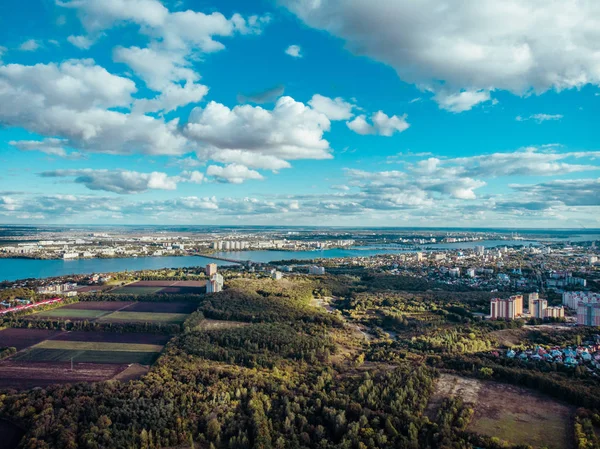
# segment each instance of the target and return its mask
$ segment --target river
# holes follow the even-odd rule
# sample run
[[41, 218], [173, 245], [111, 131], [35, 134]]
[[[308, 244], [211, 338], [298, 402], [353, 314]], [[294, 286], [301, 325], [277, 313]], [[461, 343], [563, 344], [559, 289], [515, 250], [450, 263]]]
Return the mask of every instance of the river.
[[[196, 266], [202, 266], [213, 262], [219, 265], [228, 265], [228, 262], [214, 260], [198, 256], [166, 256], [159, 257], [116, 258], [110, 259], [48, 260], [6, 258], [0, 258], [0, 281], [5, 280], [11, 281], [28, 278], [41, 278], [74, 274], [103, 273], [129, 270], [134, 271], [147, 269], [174, 268]], [[345, 249], [332, 249], [316, 251], [231, 251], [215, 253], [214, 256], [240, 260], [248, 260], [265, 263], [270, 261], [295, 259], [300, 260], [308, 260], [320, 258], [367, 257], [382, 254], [412, 252], [416, 249], [404, 249], [400, 246], [391, 245], [384, 247], [360, 247]], [[538, 244], [534, 241], [508, 240], [492, 240], [488, 241], [465, 242], [431, 245], [426, 246], [426, 250], [434, 250], [472, 248], [478, 245], [488, 247]]]
[[5, 280], [13, 281], [19, 279], [52, 277], [73, 274], [103, 273], [129, 270], [134, 271], [147, 269], [174, 268], [197, 266], [203, 266], [209, 263], [216, 263], [220, 265], [232, 265], [226, 262], [217, 261], [197, 256], [167, 256], [163, 257], [148, 257], [126, 258], [64, 260], [58, 259], [47, 260], [4, 258], [0, 259], [0, 281]]

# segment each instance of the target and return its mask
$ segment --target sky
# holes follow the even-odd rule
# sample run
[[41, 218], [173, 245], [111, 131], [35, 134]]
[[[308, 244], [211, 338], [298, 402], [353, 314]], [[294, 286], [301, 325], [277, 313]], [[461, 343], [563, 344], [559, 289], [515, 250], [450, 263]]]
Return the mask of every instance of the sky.
[[572, 228], [600, 228], [600, 2], [593, 0], [462, 0], [85, 0], [3, 0], [0, 5], [0, 224], [173, 224]]

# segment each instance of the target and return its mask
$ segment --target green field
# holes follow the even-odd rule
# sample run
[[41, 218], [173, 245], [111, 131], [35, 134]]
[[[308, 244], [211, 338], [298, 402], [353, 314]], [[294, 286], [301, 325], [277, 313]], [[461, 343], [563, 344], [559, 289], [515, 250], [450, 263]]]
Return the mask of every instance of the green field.
[[33, 348], [15, 356], [13, 360], [21, 361], [44, 362], [68, 362], [72, 360], [74, 362], [97, 363], [112, 363], [119, 364], [138, 363], [144, 365], [151, 365], [159, 356], [158, 352], [109, 351], [87, 350], [50, 349], [40, 348]]
[[140, 352], [160, 352], [164, 346], [160, 345], [131, 343], [90, 342], [72, 341], [50, 340], [46, 340], [32, 347], [35, 348], [45, 349], [76, 350], [83, 351], [107, 351]]
[[85, 319], [92, 319], [97, 318], [110, 313], [110, 311], [100, 310], [78, 309], [72, 309], [59, 308], [51, 310], [39, 312], [33, 315], [34, 317], [47, 318], [62, 318]]
[[176, 313], [137, 312], [136, 312], [118, 311], [102, 317], [97, 321], [137, 322], [154, 322], [177, 323], [183, 322], [188, 316], [188, 314]]
[[109, 293], [116, 294], [126, 294], [141, 295], [156, 294], [165, 287], [139, 286], [141, 287], [127, 286], [123, 286], [125, 287], [116, 288]]

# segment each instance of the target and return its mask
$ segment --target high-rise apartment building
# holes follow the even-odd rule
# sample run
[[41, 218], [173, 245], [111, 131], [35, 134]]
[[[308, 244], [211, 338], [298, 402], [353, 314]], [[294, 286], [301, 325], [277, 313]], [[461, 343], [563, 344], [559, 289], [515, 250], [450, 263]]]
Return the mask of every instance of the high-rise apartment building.
[[529, 312], [532, 317], [536, 318], [540, 318], [542, 319], [546, 317], [546, 312], [548, 308], [547, 300], [541, 299], [537, 299], [532, 302], [530, 300], [530, 308]]
[[496, 298], [491, 299], [490, 304], [490, 311], [491, 319], [514, 319], [522, 315], [523, 311], [522, 303], [523, 299], [522, 295], [516, 295], [506, 299]]
[[535, 301], [539, 299], [539, 294], [536, 292], [532, 293], [529, 293], [528, 298], [528, 310], [531, 316], [532, 315], [533, 316], [534, 315], [533, 311], [534, 305], [534, 301]]
[[578, 292], [564, 292], [562, 297], [563, 301], [563, 305], [575, 310], [578, 308], [579, 302], [600, 302], [600, 294], [591, 292], [576, 291]]
[[216, 293], [222, 291], [223, 285], [224, 285], [224, 281], [222, 275], [218, 273], [214, 273], [210, 278], [206, 285], [206, 292], [209, 293]]
[[211, 263], [206, 265], [205, 272], [208, 277], [212, 276], [212, 275], [217, 273], [217, 266], [215, 263]]
[[587, 326], [600, 326], [600, 302], [585, 302], [581, 301], [583, 302], [579, 302], [577, 309], [577, 324]]
[[559, 306], [555, 307], [547, 307], [545, 311], [545, 317], [550, 318], [564, 318], [565, 314], [564, 313], [564, 307], [562, 306]]

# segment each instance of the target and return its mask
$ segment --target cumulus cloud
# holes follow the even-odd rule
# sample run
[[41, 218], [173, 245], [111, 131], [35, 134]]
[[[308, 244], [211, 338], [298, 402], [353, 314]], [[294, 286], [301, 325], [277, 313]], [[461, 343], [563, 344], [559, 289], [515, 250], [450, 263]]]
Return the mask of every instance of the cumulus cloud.
[[67, 143], [65, 139], [47, 138], [40, 141], [36, 140], [11, 141], [8, 143], [22, 151], [39, 151], [49, 155], [64, 158], [77, 159], [84, 156], [78, 152], [72, 152], [68, 153], [64, 147]]
[[599, 57], [597, 51], [597, 30], [600, 26], [600, 5], [590, 1], [560, 2], [510, 0], [501, 2], [494, 0], [459, 2], [428, 0], [417, 3], [407, 1], [387, 0], [376, 2], [365, 0], [334, 0], [330, 1], [296, 0], [279, 0], [289, 9], [310, 26], [324, 30], [344, 40], [347, 48], [355, 54], [367, 56], [387, 64], [394, 68], [401, 79], [437, 94], [433, 97], [443, 107], [458, 112], [486, 100], [491, 90], [505, 90], [517, 95], [582, 87], [587, 84], [600, 85]]
[[29, 39], [21, 44], [19, 47], [19, 50], [24, 51], [32, 52], [38, 50], [41, 46], [41, 45], [38, 40], [33, 39]]
[[434, 100], [439, 104], [440, 108], [456, 113], [467, 111], [477, 105], [491, 100], [490, 92], [485, 90], [481, 90], [477, 91], [463, 91], [456, 93], [450, 94], [446, 92], [440, 92], [435, 95]]
[[[72, 109], [81, 110], [97, 107], [105, 107], [128, 106], [132, 100], [131, 95], [137, 90], [134, 82], [128, 79], [114, 75], [97, 65], [90, 59], [83, 60], [71, 60], [58, 64], [38, 64], [31, 66], [16, 64], [11, 64], [0, 66], [0, 85], [2, 89], [0, 93], [5, 99], [12, 97], [33, 100], [48, 108], [59, 106]], [[2, 114], [11, 109], [19, 110], [28, 106], [13, 104], [9, 108], [7, 103], [4, 108], [0, 107]]]
[[265, 169], [275, 171], [282, 169], [291, 167], [290, 163], [276, 156], [259, 154], [249, 151], [223, 149], [215, 152], [211, 150], [207, 151], [199, 150], [197, 155], [202, 159], [210, 159], [216, 162], [227, 163], [238, 163], [250, 168], [261, 169]]
[[236, 184], [240, 184], [248, 180], [260, 180], [264, 177], [258, 172], [242, 165], [236, 164], [230, 164], [224, 167], [220, 166], [212, 165], [207, 168], [206, 173], [207, 176], [215, 178], [217, 181]]
[[203, 182], [204, 176], [201, 172], [195, 171], [185, 171], [177, 176], [169, 176], [165, 173], [159, 172], [143, 173], [134, 171], [122, 170], [116, 170], [114, 171], [102, 169], [73, 169], [69, 170], [58, 170], [42, 172], [40, 176], [48, 178], [74, 178], [73, 182], [80, 184], [91, 190], [100, 190], [123, 194], [141, 193], [150, 190], [176, 190], [178, 182], [186, 182], [199, 184]]
[[178, 181], [188, 182], [192, 183], [201, 184], [204, 180], [204, 174], [195, 170], [191, 171], [187, 171], [187, 170], [182, 172], [179, 176], [175, 177]]
[[133, 105], [133, 111], [143, 113], [160, 111], [166, 113], [188, 104], [200, 102], [208, 92], [208, 87], [198, 83], [187, 82], [184, 86], [174, 83], [170, 84], [163, 89], [160, 95], [152, 99], [140, 99], [135, 101]]
[[379, 111], [371, 115], [372, 124], [368, 123], [367, 119], [365, 115], [360, 115], [347, 123], [348, 128], [361, 135], [375, 134], [385, 136], [391, 136], [396, 132], [402, 132], [409, 128], [410, 124], [406, 121], [407, 115], [398, 116], [394, 115], [390, 117], [381, 111]]
[[58, 178], [73, 177], [75, 183], [84, 184], [89, 190], [100, 190], [123, 194], [140, 193], [149, 190], [175, 190], [179, 179], [160, 172], [144, 173], [122, 170], [112, 171], [108, 170], [76, 169], [74, 170], [58, 170], [42, 172], [39, 176], [50, 178]]
[[[195, 108], [190, 115], [190, 118], [184, 129], [185, 135], [203, 147], [202, 156], [257, 166], [264, 166], [268, 163], [280, 163], [279, 168], [284, 168], [278, 160], [315, 159], [331, 159], [329, 144], [323, 137], [323, 133], [330, 129], [330, 121], [326, 116], [289, 97], [285, 96], [278, 99], [272, 111], [258, 106], [240, 105], [230, 109], [226, 106], [212, 101], [204, 108]], [[256, 163], [248, 162], [253, 154], [258, 158]], [[235, 160], [235, 155], [240, 156], [240, 160]]]
[[216, 39], [237, 35], [259, 34], [270, 19], [269, 15], [243, 17], [239, 14], [234, 14], [229, 18], [218, 12], [207, 14], [191, 10], [171, 12], [159, 0], [73, 0], [57, 3], [61, 6], [75, 9], [88, 35], [68, 37], [71, 43], [81, 48], [89, 48], [104, 31], [123, 23], [139, 25], [139, 32], [150, 37], [150, 44], [144, 48], [135, 46], [127, 48], [121, 47], [115, 48], [113, 56], [115, 61], [127, 64], [146, 84], [149, 88], [159, 93], [155, 98], [136, 101], [135, 112], [168, 112], [191, 103], [199, 102], [208, 92], [208, 87], [198, 83], [200, 76], [192, 69], [192, 62], [198, 59], [199, 54], [216, 52], [225, 48], [223, 43]]
[[559, 202], [568, 206], [600, 206], [600, 179], [580, 179], [576, 180], [558, 180], [532, 185], [512, 185], [511, 187], [527, 197], [532, 197], [541, 204], [550, 204], [553, 202]]
[[438, 178], [427, 176], [421, 176], [410, 170], [406, 172], [396, 170], [377, 172], [370, 172], [359, 170], [347, 170], [348, 175], [355, 185], [359, 186], [363, 192], [369, 193], [372, 202], [379, 198], [399, 204], [417, 204], [432, 203], [431, 193], [436, 193], [457, 199], [467, 200], [476, 199], [475, 190], [486, 185], [484, 181], [450, 175]]
[[93, 40], [88, 37], [81, 35], [70, 35], [66, 40], [76, 47], [80, 49], [85, 50], [89, 49], [93, 44]]
[[302, 58], [303, 56], [301, 52], [301, 47], [298, 45], [290, 45], [290, 46], [286, 48], [285, 53], [290, 56], [296, 58]]
[[137, 91], [134, 81], [111, 74], [90, 59], [66, 61], [60, 64], [38, 64], [31, 66], [12, 64], [0, 66], [0, 121], [9, 126], [20, 127], [42, 135], [66, 139], [66, 146], [87, 151], [122, 154], [137, 152], [151, 154], [181, 154], [187, 142], [177, 129], [178, 120], [168, 122], [148, 116], [117, 111], [109, 108], [129, 108], [133, 100], [131, 95]]
[[518, 121], [524, 121], [531, 120], [535, 121], [539, 124], [545, 121], [555, 121], [559, 120], [563, 118], [563, 115], [559, 114], [548, 114], [538, 113], [540, 114], [535, 114], [525, 117], [521, 116], [517, 116], [516, 119]]
[[546, 176], [594, 170], [599, 168], [594, 165], [575, 164], [568, 162], [561, 162], [570, 158], [597, 157], [597, 152], [573, 152], [555, 153], [541, 150], [535, 147], [528, 147], [518, 151], [476, 156], [443, 160], [432, 158], [428, 159], [428, 163], [436, 166], [427, 173], [434, 175], [440, 171], [451, 170], [468, 176], [477, 177], [523, 176]]
[[342, 97], [338, 97], [334, 99], [318, 94], [315, 94], [308, 103], [313, 109], [323, 114], [333, 121], [350, 119], [354, 115], [352, 111], [354, 105], [345, 101]]

